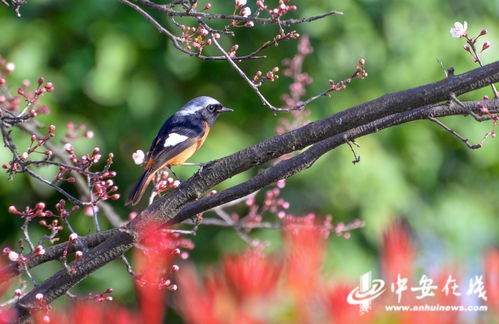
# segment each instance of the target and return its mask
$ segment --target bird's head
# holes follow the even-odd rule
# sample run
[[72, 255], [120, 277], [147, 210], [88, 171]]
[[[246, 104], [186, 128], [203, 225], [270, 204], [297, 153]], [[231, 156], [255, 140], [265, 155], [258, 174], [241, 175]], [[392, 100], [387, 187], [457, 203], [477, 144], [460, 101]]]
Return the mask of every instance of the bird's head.
[[201, 118], [207, 122], [211, 127], [215, 121], [220, 114], [224, 112], [232, 112], [233, 110], [229, 108], [224, 107], [220, 102], [215, 99], [208, 96], [202, 96], [193, 99], [186, 103], [177, 114], [185, 116], [194, 115]]

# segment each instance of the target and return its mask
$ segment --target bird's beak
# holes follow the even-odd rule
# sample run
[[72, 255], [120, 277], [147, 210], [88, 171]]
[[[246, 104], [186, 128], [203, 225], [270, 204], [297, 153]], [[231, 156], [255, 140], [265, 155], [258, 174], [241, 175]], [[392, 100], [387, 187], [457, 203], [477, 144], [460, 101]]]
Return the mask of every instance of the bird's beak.
[[219, 111], [222, 112], [232, 112], [235, 110], [225, 107], [224, 107]]

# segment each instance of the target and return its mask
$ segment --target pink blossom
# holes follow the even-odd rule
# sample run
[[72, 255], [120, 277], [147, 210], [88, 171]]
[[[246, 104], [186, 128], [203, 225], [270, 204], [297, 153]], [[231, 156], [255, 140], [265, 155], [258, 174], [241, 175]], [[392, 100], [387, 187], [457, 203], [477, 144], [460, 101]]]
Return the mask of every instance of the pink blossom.
[[8, 254], [8, 257], [10, 261], [15, 262], [19, 259], [19, 254], [14, 251], [10, 251]]
[[249, 7], [245, 7], [241, 10], [241, 14], [243, 17], [247, 17], [251, 15], [251, 9]]
[[454, 23], [454, 27], [450, 29], [450, 34], [451, 32], [452, 37], [457, 38], [465, 37], [467, 33], [467, 23], [465, 20], [464, 24], [457, 22]]
[[237, 0], [235, 1], [236, 7], [241, 7], [246, 5], [247, 1], [248, 0]]

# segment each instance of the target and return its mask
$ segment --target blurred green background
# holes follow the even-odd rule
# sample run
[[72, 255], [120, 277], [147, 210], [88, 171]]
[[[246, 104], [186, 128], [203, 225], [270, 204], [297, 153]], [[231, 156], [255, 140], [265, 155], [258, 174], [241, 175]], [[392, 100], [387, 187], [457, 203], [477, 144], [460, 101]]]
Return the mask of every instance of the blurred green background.
[[[209, 161], [237, 151], [273, 135], [278, 118], [262, 106], [255, 94], [226, 63], [198, 60], [180, 53], [139, 14], [115, 1], [88, 0], [84, 1], [33, 0], [22, 8], [23, 17], [19, 19], [7, 8], [0, 6], [0, 54], [17, 67], [10, 81], [35, 80], [41, 76], [55, 83], [57, 91], [42, 98], [53, 113], [40, 119], [58, 126], [61, 133], [66, 122], [84, 123], [97, 134], [95, 139], [78, 141], [77, 150], [82, 153], [95, 146], [115, 154], [116, 181], [124, 197], [142, 171], [132, 162], [131, 155], [137, 149], [146, 150], [165, 119], [191, 98], [201, 95], [213, 96], [237, 112], [222, 116], [203, 147], [191, 161]], [[499, 149], [496, 139], [487, 140], [483, 149], [471, 151], [459, 141], [430, 122], [418, 121], [359, 139], [361, 163], [352, 166], [352, 155], [348, 147], [341, 147], [323, 157], [311, 168], [290, 179], [283, 195], [291, 204], [290, 212], [297, 215], [312, 212], [334, 215], [335, 221], [347, 222], [359, 218], [366, 222], [365, 227], [352, 233], [351, 240], [331, 237], [326, 270], [333, 276], [356, 278], [368, 270], [376, 271], [381, 233], [394, 218], [402, 217], [411, 225], [421, 252], [418, 260], [422, 266], [441, 267], [456, 260], [468, 271], [479, 274], [484, 250], [498, 244]], [[289, 16], [310, 16], [330, 10], [341, 10], [346, 14], [296, 26], [298, 33], [310, 35], [314, 52], [306, 60], [304, 68], [315, 80], [307, 89], [310, 96], [322, 91], [330, 79], [341, 80], [351, 75], [359, 58], [366, 58], [369, 77], [364, 80], [356, 80], [346, 90], [310, 104], [312, 121], [382, 95], [442, 79], [444, 75], [436, 59], [462, 73], [477, 66], [462, 48], [464, 40], [451, 38], [449, 31], [455, 21], [468, 21], [470, 35], [477, 35], [483, 27], [490, 32], [484, 38], [493, 44], [481, 57], [487, 64], [497, 59], [499, 52], [499, 1], [439, 0], [372, 0], [338, 1], [316, 0], [296, 3], [299, 10]], [[50, 208], [61, 197], [52, 190], [20, 175], [9, 183], [5, 173], [0, 178], [0, 239], [12, 246], [19, 236], [20, 220], [6, 211], [11, 204], [21, 208], [44, 200]], [[189, 258], [201, 268], [217, 261], [221, 254], [246, 247], [231, 229], [202, 227], [193, 239], [197, 246]], [[114, 288], [114, 296], [123, 303], [133, 303], [132, 283], [121, 263], [114, 263], [94, 273], [78, 290], [93, 291], [110, 286]], [[240, 44], [239, 53], [249, 52], [278, 33], [276, 27], [265, 25], [250, 29], [241, 28], [234, 39], [223, 39], [224, 44]], [[288, 41], [266, 51], [267, 60], [240, 63], [250, 76], [257, 70], [267, 71], [295, 54], [297, 41]], [[453, 117], [444, 119], [448, 125], [476, 143], [492, 128], [490, 123], [476, 123], [471, 118]], [[282, 76], [277, 82], [267, 84], [261, 89], [276, 106], [281, 104], [280, 95], [288, 91], [289, 79]], [[82, 235], [92, 231], [92, 221], [81, 213], [71, 219]], [[261, 231], [254, 236], [275, 242], [271, 249], [279, 246], [279, 232]], [[254, 171], [233, 178], [219, 186], [219, 190], [251, 177]], [[213, 3], [213, 11], [232, 12], [232, 1]], [[57, 265], [48, 264], [34, 272], [40, 279], [50, 274]], [[195, 167], [177, 167], [176, 171], [184, 180], [195, 171]], [[125, 219], [130, 211], [121, 200], [112, 203]], [[476, 100], [492, 92], [487, 88], [462, 97]], [[1, 164], [10, 160], [6, 149], [0, 148]], [[33, 233], [42, 234], [34, 225]]]

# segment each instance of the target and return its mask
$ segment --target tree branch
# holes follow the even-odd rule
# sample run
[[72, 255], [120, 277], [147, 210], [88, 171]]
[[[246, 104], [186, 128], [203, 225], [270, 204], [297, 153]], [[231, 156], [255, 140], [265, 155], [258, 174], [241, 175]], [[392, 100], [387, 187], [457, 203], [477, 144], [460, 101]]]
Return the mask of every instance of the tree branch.
[[[464, 108], [454, 103], [434, 105], [450, 98], [451, 93], [458, 95], [489, 85], [499, 80], [499, 61], [460, 75], [447, 78], [441, 81], [396, 93], [386, 95], [309, 124], [288, 133], [274, 137], [231, 155], [212, 162], [203, 168], [180, 186], [157, 199], [137, 217], [129, 223], [126, 229], [122, 229], [91, 250], [70, 267], [74, 272], [61, 271], [24, 296], [17, 307], [20, 312], [20, 321], [27, 318], [30, 309], [36, 309], [37, 303], [35, 297], [37, 293], [43, 293], [46, 304], [64, 294], [67, 290], [94, 271], [121, 255], [131, 248], [137, 233], [151, 221], [171, 224], [176, 223], [197, 213], [243, 196], [277, 180], [288, 177], [310, 166], [322, 155], [346, 141], [375, 132], [383, 128], [418, 119], [470, 113], [470, 108], [479, 113], [474, 106], [476, 102], [466, 103]], [[186, 205], [201, 196], [215, 185], [235, 175], [291, 152], [306, 148], [309, 144], [313, 146], [292, 158], [264, 170], [252, 179], [248, 181], [214, 195]], [[498, 111], [499, 103], [495, 100], [483, 102], [491, 111]]]

